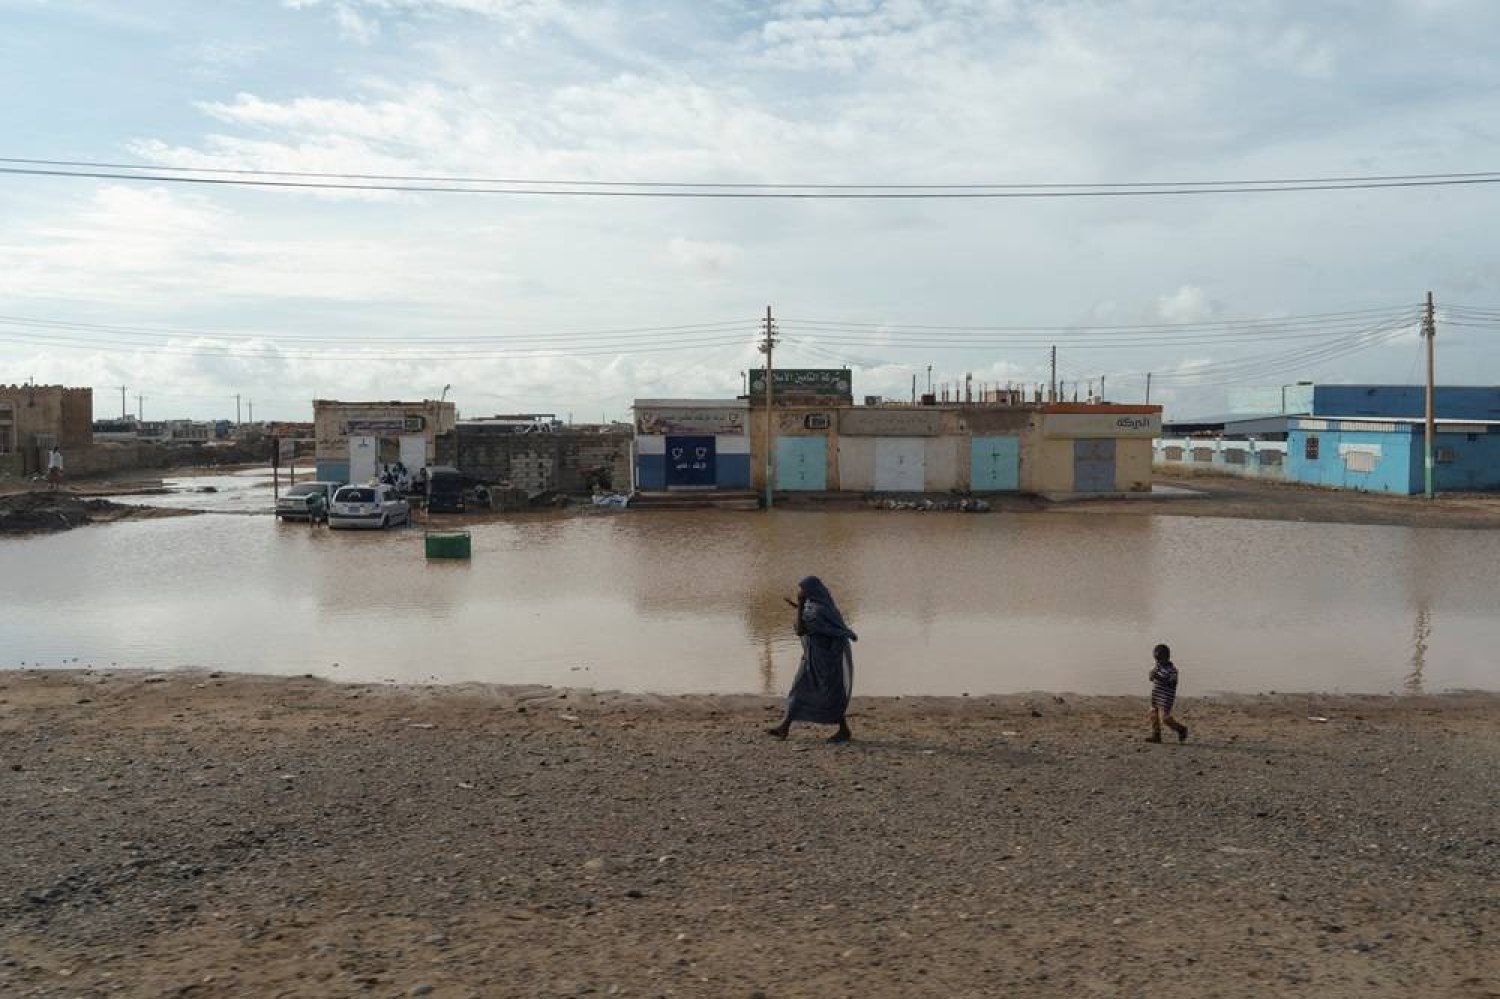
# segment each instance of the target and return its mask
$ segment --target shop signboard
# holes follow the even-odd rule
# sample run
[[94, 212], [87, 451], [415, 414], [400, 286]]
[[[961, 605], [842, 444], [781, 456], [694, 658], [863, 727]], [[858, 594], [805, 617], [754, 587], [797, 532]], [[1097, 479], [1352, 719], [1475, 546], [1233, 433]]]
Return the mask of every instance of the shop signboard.
[[1044, 415], [1043, 430], [1045, 436], [1053, 438], [1154, 438], [1161, 434], [1161, 416], [1159, 412], [1145, 413], [1114, 413], [1053, 413]]
[[352, 417], [345, 421], [345, 436], [366, 435], [395, 434], [416, 432], [421, 433], [425, 426], [425, 417], [418, 415], [397, 415]]
[[638, 409], [636, 413], [636, 432], [645, 435], [694, 435], [741, 436], [745, 434], [748, 411], [744, 408], [694, 407]]
[[[774, 369], [772, 376], [775, 396], [787, 396], [829, 398], [852, 401], [852, 372], [848, 369], [787, 369]], [[765, 370], [751, 370], [749, 378], [749, 392], [752, 397], [764, 396], [765, 390]]]

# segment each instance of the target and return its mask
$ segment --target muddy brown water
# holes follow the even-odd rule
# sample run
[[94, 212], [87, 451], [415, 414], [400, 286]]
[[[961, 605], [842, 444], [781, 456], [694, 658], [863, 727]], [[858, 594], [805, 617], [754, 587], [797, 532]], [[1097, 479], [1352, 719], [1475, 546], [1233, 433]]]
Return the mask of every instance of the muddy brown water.
[[784, 602], [805, 573], [824, 577], [862, 638], [855, 647], [857, 692], [868, 694], [979, 694], [1037, 690], [1142, 694], [1153, 643], [1170, 642], [1183, 675], [1183, 693], [1288, 691], [1397, 692], [1500, 688], [1500, 590], [1491, 584], [1500, 558], [1500, 533], [1068, 513], [967, 515], [905, 512], [787, 510], [766, 514], [721, 512], [530, 514], [472, 528], [473, 558], [467, 562], [428, 562], [420, 528], [356, 534], [275, 522], [270, 516], [215, 515], [124, 523], [0, 543], [0, 665], [225, 669], [365, 681], [538, 683], [658, 692], [780, 692], [795, 669], [799, 650]]

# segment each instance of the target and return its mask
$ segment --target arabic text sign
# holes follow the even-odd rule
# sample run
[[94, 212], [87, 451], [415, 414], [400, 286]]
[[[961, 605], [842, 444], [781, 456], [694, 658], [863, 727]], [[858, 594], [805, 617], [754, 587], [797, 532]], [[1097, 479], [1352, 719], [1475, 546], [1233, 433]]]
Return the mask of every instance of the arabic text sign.
[[636, 415], [637, 432], [641, 434], [658, 435], [744, 435], [747, 409], [709, 408], [640, 409]]
[[1056, 438], [1153, 438], [1161, 434], [1161, 418], [1159, 413], [1070, 413], [1045, 415], [1043, 424], [1045, 436]]
[[[851, 398], [852, 376], [850, 369], [779, 369], [772, 371], [775, 394], [828, 396], [844, 398]], [[763, 395], [765, 391], [765, 371], [751, 371], [749, 386], [751, 395]]]

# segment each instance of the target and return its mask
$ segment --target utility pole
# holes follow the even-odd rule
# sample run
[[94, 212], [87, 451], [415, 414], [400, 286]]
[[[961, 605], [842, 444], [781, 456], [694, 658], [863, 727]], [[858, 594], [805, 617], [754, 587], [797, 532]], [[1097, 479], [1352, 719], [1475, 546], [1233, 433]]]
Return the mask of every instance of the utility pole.
[[237, 393], [235, 396], [236, 404], [236, 427], [241, 423], [241, 395]]
[[126, 396], [127, 386], [120, 386], [122, 411], [122, 420], [127, 417], [127, 409]]
[[758, 349], [766, 355], [765, 368], [765, 480], [765, 506], [768, 511], [773, 505], [774, 469], [774, 436], [772, 408], [774, 397], [773, 377], [774, 373], [773, 356], [774, 347], [777, 342], [771, 306], [767, 305], [764, 323], [764, 338]]
[[247, 402], [248, 407], [249, 421], [252, 425], [254, 423], [253, 406], [253, 399]]
[[932, 372], [932, 366], [930, 363], [927, 367], [927, 394], [931, 395], [933, 393]]
[[1057, 347], [1053, 344], [1050, 353], [1049, 401], [1057, 401]]
[[1435, 428], [1434, 375], [1435, 313], [1432, 293], [1428, 291], [1426, 297], [1423, 325], [1423, 335], [1426, 341], [1425, 444], [1424, 466], [1425, 470], [1424, 497], [1430, 500], [1434, 495]]
[[1148, 406], [1150, 403], [1152, 373], [1147, 371], [1146, 377], [1145, 402]]
[[138, 409], [137, 412], [137, 420], [142, 422], [144, 418], [143, 407], [144, 396], [139, 394], [137, 396]]
[[1106, 399], [1105, 388], [1105, 375], [1100, 375], [1100, 383], [1099, 400], [1102, 404]]
[[916, 404], [917, 375], [914, 372], [912, 376], [911, 395], [911, 400], [912, 406]]

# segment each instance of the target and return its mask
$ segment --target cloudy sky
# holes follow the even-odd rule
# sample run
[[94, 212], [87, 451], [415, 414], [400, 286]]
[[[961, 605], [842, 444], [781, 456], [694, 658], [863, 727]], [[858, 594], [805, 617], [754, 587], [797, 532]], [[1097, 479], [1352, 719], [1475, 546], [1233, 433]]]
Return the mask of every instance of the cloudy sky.
[[[1440, 307], [1500, 308], [1499, 185], [1183, 197], [1028, 199], [711, 199], [325, 191], [0, 174], [0, 379], [94, 385], [97, 414], [119, 413], [119, 385], [153, 417], [233, 415], [236, 392], [262, 417], [308, 418], [311, 398], [433, 398], [447, 385], [466, 416], [518, 410], [620, 416], [634, 397], [737, 394], [767, 304], [782, 322], [778, 364], [857, 367], [855, 393], [907, 396], [913, 378], [1042, 381], [1053, 341], [1064, 380], [1106, 376], [1111, 399], [1139, 401], [1153, 371], [1153, 397], [1179, 416], [1223, 410], [1228, 388], [1312, 379], [1414, 381], [1420, 377], [1415, 305], [1430, 288]], [[0, 156], [199, 168], [575, 181], [752, 184], [1097, 184], [1500, 171], [1500, 5], [1488, 0], [1193, 0], [679, 0], [214, 0], [0, 0]], [[1439, 379], [1500, 383], [1500, 330], [1440, 323]]]

